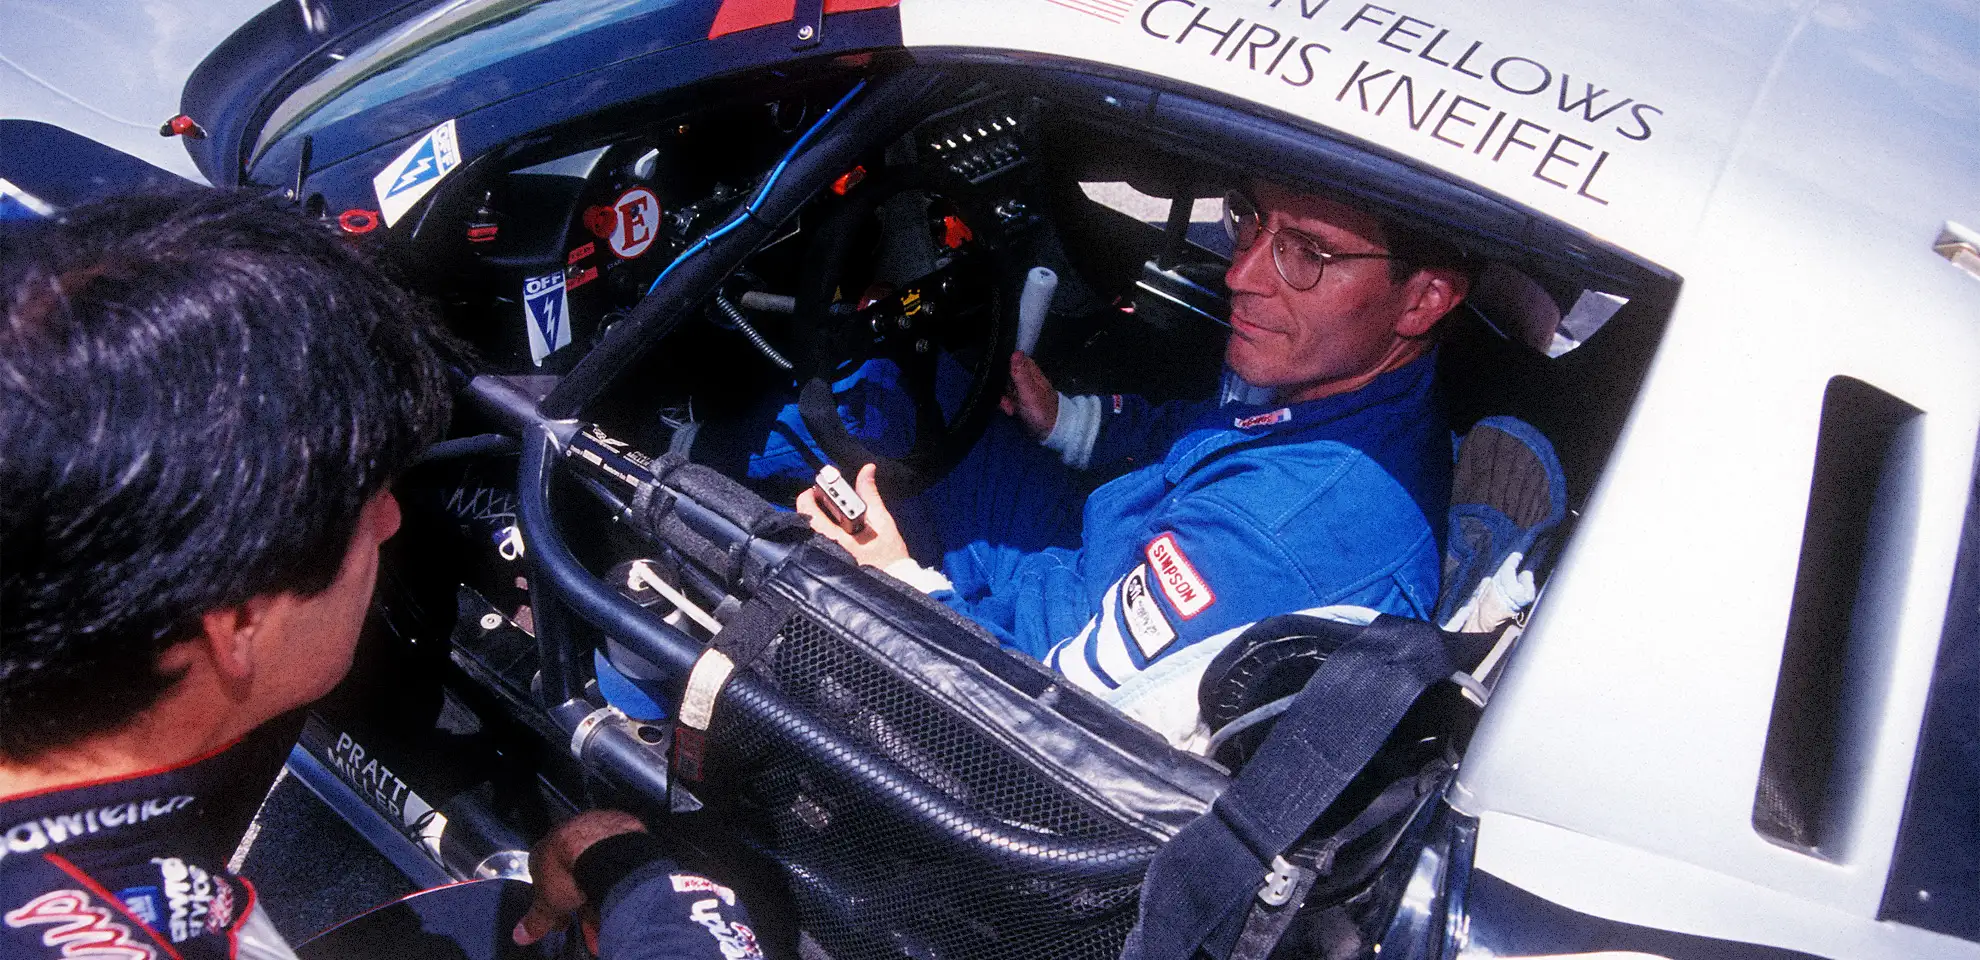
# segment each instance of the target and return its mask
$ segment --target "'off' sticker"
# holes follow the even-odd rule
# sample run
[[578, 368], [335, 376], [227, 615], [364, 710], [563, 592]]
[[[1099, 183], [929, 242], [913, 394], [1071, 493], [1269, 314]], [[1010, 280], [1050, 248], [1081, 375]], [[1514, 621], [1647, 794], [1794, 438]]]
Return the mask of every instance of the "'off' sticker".
[[566, 281], [562, 270], [540, 277], [525, 280], [524, 302], [528, 340], [533, 364], [540, 366], [546, 356], [569, 343], [571, 339]]
[[460, 165], [462, 159], [454, 120], [450, 119], [428, 132], [404, 151], [373, 178], [374, 189], [379, 201], [379, 212], [388, 227], [394, 225], [415, 204], [426, 195], [448, 174]]
[[613, 204], [617, 219], [607, 241], [616, 255], [624, 259], [632, 259], [644, 254], [656, 237], [661, 210], [658, 199], [652, 191], [644, 187], [636, 187], [623, 193]]

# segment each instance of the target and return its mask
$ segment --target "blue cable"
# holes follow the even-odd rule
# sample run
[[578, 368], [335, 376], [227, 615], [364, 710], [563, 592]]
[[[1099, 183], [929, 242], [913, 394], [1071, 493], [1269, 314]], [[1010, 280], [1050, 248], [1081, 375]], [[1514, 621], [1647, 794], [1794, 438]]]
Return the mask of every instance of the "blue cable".
[[650, 285], [647, 295], [651, 295], [677, 266], [694, 256], [756, 214], [772, 188], [790, 163], [814, 137], [823, 128], [865, 88], [867, 82], [862, 80], [849, 91], [796, 141], [771, 171], [754, 198], [728, 222], [705, 235], [667, 265]]

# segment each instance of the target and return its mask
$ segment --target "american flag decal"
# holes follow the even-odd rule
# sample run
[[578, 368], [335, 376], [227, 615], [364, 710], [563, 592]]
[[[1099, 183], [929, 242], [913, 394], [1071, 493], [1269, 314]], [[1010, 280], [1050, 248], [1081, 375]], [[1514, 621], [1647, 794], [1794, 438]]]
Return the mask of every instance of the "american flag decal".
[[1111, 23], [1120, 24], [1132, 10], [1130, 0], [1044, 0], [1046, 2], [1098, 18]]

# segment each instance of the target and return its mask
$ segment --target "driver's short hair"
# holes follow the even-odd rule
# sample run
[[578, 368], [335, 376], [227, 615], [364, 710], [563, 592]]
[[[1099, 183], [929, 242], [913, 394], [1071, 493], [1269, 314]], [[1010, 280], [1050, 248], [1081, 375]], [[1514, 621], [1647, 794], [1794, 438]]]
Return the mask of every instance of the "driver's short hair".
[[1398, 259], [1389, 261], [1392, 281], [1401, 282], [1419, 270], [1429, 268], [1448, 268], [1456, 271], [1470, 280], [1474, 280], [1481, 265], [1479, 259], [1470, 255], [1462, 245], [1444, 236], [1404, 224], [1389, 216], [1378, 215], [1383, 227], [1389, 249]]
[[203, 614], [271, 594], [316, 595], [335, 581], [364, 505], [441, 432], [450, 412], [445, 370], [434, 349], [440, 338], [423, 306], [332, 230], [253, 196], [208, 191], [128, 197], [93, 204], [0, 234], [0, 614], [0, 760], [20, 762], [129, 722], [179, 679], [157, 669], [165, 648], [198, 635]]

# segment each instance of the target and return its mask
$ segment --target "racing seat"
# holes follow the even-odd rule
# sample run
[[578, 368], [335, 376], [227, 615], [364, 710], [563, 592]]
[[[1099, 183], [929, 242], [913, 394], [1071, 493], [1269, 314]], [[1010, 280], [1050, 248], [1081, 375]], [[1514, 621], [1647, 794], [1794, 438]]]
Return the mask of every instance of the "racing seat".
[[[1386, 737], [1274, 864], [1288, 887], [1280, 903], [1250, 906], [1242, 933], [1226, 956], [1346, 957], [1378, 949], [1384, 909], [1393, 899], [1367, 895], [1412, 824], [1418, 823], [1454, 769], [1498, 663], [1520, 629], [1551, 559], [1566, 517], [1566, 479], [1549, 442], [1538, 431], [1513, 417], [1488, 417], [1463, 439], [1455, 469], [1438, 624], [1404, 624], [1359, 608], [1340, 607], [1268, 618], [1238, 632], [1206, 666], [1196, 694], [1201, 727], [1210, 733], [1207, 752], [1227, 768], [1257, 774], [1250, 764], [1262, 752], [1276, 765], [1265, 775], [1290, 780], [1299, 772], [1282, 756], [1269, 756], [1282, 717], [1306, 710], [1293, 739], [1311, 733], [1314, 713], [1337, 723], [1363, 706], [1357, 703], [1328, 717], [1327, 705], [1315, 705], [1317, 676], [1328, 661], [1378, 629], [1449, 650], [1459, 669], [1448, 682], [1399, 691], [1395, 705], [1407, 705]], [[1192, 858], [1233, 853], [1213, 843], [1198, 843]]]

